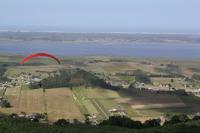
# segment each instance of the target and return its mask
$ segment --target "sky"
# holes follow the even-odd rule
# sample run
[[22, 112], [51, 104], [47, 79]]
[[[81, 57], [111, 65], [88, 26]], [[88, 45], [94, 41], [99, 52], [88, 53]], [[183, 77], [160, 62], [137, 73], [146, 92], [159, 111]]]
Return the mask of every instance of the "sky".
[[71, 31], [77, 31], [84, 32], [89, 31], [93, 32], [97, 31], [102, 32], [117, 32], [152, 31], [156, 32], [163, 31], [183, 31], [181, 32], [190, 31], [195, 32], [200, 30], [200, 0], [0, 0], [0, 27], [13, 28], [31, 28], [29, 29], [39, 28], [59, 30], [63, 29]]

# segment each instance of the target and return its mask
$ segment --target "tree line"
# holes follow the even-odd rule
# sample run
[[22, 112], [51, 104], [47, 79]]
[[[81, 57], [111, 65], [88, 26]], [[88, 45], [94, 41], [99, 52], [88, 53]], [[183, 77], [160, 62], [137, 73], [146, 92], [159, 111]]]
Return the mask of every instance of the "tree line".
[[[41, 81], [42, 87], [46, 89], [55, 88], [63, 87], [67, 87], [71, 88], [81, 86], [89, 87], [90, 86], [95, 87], [99, 87], [107, 89], [118, 90], [119, 88], [120, 87], [115, 87], [105, 81], [103, 80], [105, 79], [101, 79], [95, 75], [90, 72], [84, 71], [86, 70], [78, 69], [71, 69], [69, 70], [60, 70], [52, 76], [50, 76], [46, 78]], [[34, 89], [38, 88], [37, 84], [36, 86], [30, 86], [30, 88]]]

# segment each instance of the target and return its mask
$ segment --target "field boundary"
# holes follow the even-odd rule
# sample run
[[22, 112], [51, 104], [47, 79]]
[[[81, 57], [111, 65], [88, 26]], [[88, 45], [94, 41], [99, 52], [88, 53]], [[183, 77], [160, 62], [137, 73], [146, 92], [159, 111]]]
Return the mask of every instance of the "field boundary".
[[105, 112], [103, 108], [102, 110], [102, 108], [98, 103], [96, 100], [97, 99], [90, 99], [92, 103], [98, 111], [100, 113], [105, 117], [103, 118], [109, 118], [109, 117]]
[[146, 108], [144, 109], [157, 108], [164, 108], [179, 107], [185, 107], [187, 106], [183, 103], [163, 103], [165, 104], [161, 103], [163, 104], [155, 104], [141, 105], [131, 105], [131, 108], [134, 109], [143, 109]]

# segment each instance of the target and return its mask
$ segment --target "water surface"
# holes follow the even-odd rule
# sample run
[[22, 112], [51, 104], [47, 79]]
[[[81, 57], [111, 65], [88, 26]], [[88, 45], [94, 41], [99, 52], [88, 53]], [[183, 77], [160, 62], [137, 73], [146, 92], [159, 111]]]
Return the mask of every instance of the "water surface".
[[200, 58], [200, 44], [169, 44], [149, 43], [142, 43], [136, 44], [132, 43], [128, 44], [118, 44], [114, 43], [108, 44], [85, 44], [81, 43], [75, 44], [67, 44], [59, 42], [0, 42], [0, 54], [15, 54], [24, 55], [37, 52], [46, 52], [57, 55], [66, 56], [124, 56], [137, 57], [170, 58]]

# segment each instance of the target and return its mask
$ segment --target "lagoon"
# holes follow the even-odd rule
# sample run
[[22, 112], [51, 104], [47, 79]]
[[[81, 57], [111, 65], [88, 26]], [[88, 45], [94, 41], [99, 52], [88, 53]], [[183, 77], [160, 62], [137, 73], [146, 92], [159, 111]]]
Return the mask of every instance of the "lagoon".
[[184, 44], [186, 43], [180, 44], [181, 43], [176, 44], [172, 44], [166, 43], [168, 44], [158, 43], [122, 43], [87, 43], [89, 44], [81, 43], [71, 43], [73, 44], [67, 43], [58, 42], [38, 41], [21, 41], [17, 42], [13, 41], [9, 42], [5, 42], [1, 41], [0, 44], [0, 54], [9, 54], [26, 55], [31, 53], [40, 52], [46, 52], [57, 55], [64, 56], [115, 56], [119, 57], [123, 56], [130, 57], [141, 57], [148, 58], [146, 57], [157, 58], [177, 58], [200, 59], [200, 44]]

